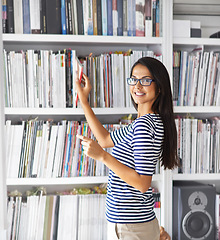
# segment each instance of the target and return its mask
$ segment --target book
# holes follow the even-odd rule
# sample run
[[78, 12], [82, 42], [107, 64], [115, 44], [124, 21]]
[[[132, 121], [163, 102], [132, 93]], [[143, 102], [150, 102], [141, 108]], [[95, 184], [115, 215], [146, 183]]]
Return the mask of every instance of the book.
[[118, 14], [117, 5], [118, 1], [116, 0], [112, 0], [112, 22], [113, 36], [117, 36], [118, 22]]
[[30, 0], [30, 21], [31, 33], [34, 34], [39, 34], [41, 33], [40, 18], [40, 0]]
[[134, 9], [132, 7], [132, 1], [134, 0], [128, 0], [127, 3], [127, 36], [133, 36], [133, 19], [132, 21], [133, 17], [133, 11]]
[[[123, 23], [124, 25], [123, 20], [123, 7], [124, 1], [122, 0], [121, 1], [117, 1], [117, 7], [118, 17], [117, 32], [117, 36], [123, 36]], [[126, 17], [125, 15], [124, 17]], [[125, 29], [124, 30], [125, 32]]]
[[30, 5], [29, 0], [22, 0], [23, 17], [23, 33], [25, 34], [29, 34], [31, 33], [30, 22]]
[[13, 0], [14, 2], [13, 1], [14, 11], [14, 33], [17, 34], [23, 34], [23, 12], [22, 1], [20, 0]]
[[161, 1], [160, 0], [156, 0], [156, 22], [155, 26], [156, 30], [155, 29], [156, 35], [156, 37], [160, 37], [160, 11], [161, 11], [160, 7], [160, 3]]
[[61, 1], [59, 0], [46, 0], [46, 33], [49, 34], [60, 34], [62, 33], [61, 22]]
[[[98, 35], [98, 18], [97, 19], [98, 14], [98, 5], [97, 0], [92, 0], [92, 11], [93, 27], [93, 35]], [[99, 6], [100, 10], [101, 8], [101, 6]], [[102, 20], [100, 19], [99, 19], [100, 22]], [[101, 0], [100, 3], [101, 5]]]
[[7, 33], [14, 33], [14, 4], [13, 2], [15, 1], [11, 0], [7, 0]]
[[72, 50], [68, 49], [66, 51], [65, 57], [66, 55], [66, 107], [71, 107], [73, 106], [72, 89], [73, 88], [72, 83], [72, 79], [71, 62], [71, 51]]
[[67, 0], [67, 4], [68, 16], [69, 33], [69, 34], [73, 34], [74, 30], [73, 19], [73, 9], [72, 2], [71, 0]]
[[128, 27], [127, 18], [128, 18], [127, 11], [127, 0], [123, 0], [123, 15], [122, 19], [123, 27], [123, 36], [127, 36], [127, 25]]
[[69, 34], [70, 33], [69, 24], [69, 15], [68, 4], [68, 0], [65, 0], [65, 14], [66, 28], [66, 34]]
[[145, 36], [148, 37], [152, 37], [152, 0], [145, 0]]
[[156, 0], [152, 0], [152, 37], [156, 37]]
[[61, 0], [61, 24], [62, 34], [67, 34], [67, 27], [66, 22], [67, 24], [66, 19], [66, 0]]
[[102, 35], [102, 20], [103, 22], [102, 15], [102, 0], [96, 0], [97, 6], [96, 4], [97, 12], [97, 35]]
[[113, 17], [112, 13], [113, 9], [112, 6], [113, 8], [112, 1], [114, 0], [108, 0], [107, 3], [107, 35], [112, 36], [113, 34]]
[[80, 35], [84, 35], [84, 24], [83, 15], [84, 17], [83, 10], [84, 12], [83, 7], [83, 0], [76, 0], [76, 5], [77, 9], [76, 7], [77, 13], [77, 17], [78, 33]]
[[46, 1], [48, 0], [41, 0], [40, 5], [40, 24], [41, 32], [42, 34], [46, 34], [47, 33], [46, 18]]
[[[77, 77], [79, 82], [81, 83], [83, 72], [83, 67], [78, 58], [76, 57], [75, 56], [74, 66], [75, 76]], [[76, 96], [76, 108], [78, 104], [78, 93]]]
[[136, 30], [135, 28], [136, 34], [134, 35], [139, 36], [145, 36], [144, 21], [145, 23], [145, 0], [139, 1], [141, 0], [137, 0], [136, 3], [135, 14], [136, 12]]
[[2, 31], [3, 33], [7, 33], [7, 20], [8, 22], [7, 17], [8, 19], [7, 12], [7, 2], [8, 1], [4, 0], [2, 2]]
[[107, 13], [107, 0], [101, 0], [101, 5], [102, 9], [101, 7], [102, 13], [102, 35], [106, 36], [108, 31], [107, 29], [108, 27], [107, 28], [108, 23], [106, 22], [108, 22], [107, 18], [108, 20]]

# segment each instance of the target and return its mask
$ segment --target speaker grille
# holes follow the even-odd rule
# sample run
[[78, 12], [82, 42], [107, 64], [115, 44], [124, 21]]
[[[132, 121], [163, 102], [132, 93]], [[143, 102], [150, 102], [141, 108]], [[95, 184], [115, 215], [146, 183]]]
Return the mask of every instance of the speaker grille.
[[186, 236], [191, 239], [204, 239], [209, 236], [209, 235], [211, 232], [213, 227], [213, 223], [212, 219], [210, 215], [207, 211], [203, 210], [192, 210], [186, 214], [183, 220], [182, 225], [183, 230]]

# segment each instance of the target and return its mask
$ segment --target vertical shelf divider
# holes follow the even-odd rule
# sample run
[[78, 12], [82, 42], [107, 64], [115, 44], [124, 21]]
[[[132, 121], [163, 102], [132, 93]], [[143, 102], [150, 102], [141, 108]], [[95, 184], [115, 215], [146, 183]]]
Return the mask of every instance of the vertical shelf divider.
[[[4, 100], [4, 95], [5, 97], [4, 90], [4, 85], [3, 76], [4, 71], [3, 66], [4, 68], [3, 59], [3, 54], [1, 54], [0, 57], [0, 71], [2, 78], [1, 76], [0, 87], [0, 239], [5, 240], [6, 240], [7, 234], [7, 201], [6, 180], [6, 168], [5, 155], [6, 157], [5, 150], [5, 142], [4, 138], [5, 134], [4, 133], [5, 129], [4, 128], [5, 122], [4, 105], [5, 107]], [[0, 52], [3, 53], [2, 29], [2, 24], [0, 24]], [[2, 19], [2, 11], [0, 11], [0, 19]], [[0, 6], [2, 6], [2, 0], [0, 0]]]

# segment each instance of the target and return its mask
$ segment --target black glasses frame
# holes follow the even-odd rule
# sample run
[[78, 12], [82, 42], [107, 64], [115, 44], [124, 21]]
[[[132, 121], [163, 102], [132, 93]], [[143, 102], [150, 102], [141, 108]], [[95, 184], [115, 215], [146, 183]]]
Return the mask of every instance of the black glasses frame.
[[[153, 81], [156, 81], [153, 79], [148, 78], [138, 79], [133, 78], [129, 77], [131, 78], [127, 78], [127, 84], [131, 86], [135, 86], [139, 81], [141, 85], [144, 86], [150, 86]], [[128, 82], [132, 79], [134, 82], [135, 80], [135, 84], [132, 84]], [[147, 80], [147, 84], [142, 84], [142, 80]]]

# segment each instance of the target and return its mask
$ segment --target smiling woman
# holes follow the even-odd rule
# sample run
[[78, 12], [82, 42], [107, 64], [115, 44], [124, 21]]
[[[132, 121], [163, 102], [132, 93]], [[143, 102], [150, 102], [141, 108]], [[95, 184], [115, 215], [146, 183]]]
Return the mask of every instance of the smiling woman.
[[[132, 123], [125, 127], [110, 133], [104, 128], [95, 115], [88, 103], [88, 97], [91, 90], [91, 85], [87, 76], [83, 75], [85, 82], [85, 87], [81, 86], [77, 79], [76, 84], [78, 95], [88, 123], [98, 142], [83, 136], [78, 136], [82, 141], [81, 143], [86, 154], [91, 157], [102, 162], [110, 169], [107, 192], [106, 207], [106, 216], [109, 223], [108, 240], [125, 239], [130, 240], [134, 239], [147, 240], [169, 239], [168, 235], [164, 230], [160, 232], [159, 225], [154, 212], [154, 201], [151, 187], [152, 175], [154, 174], [157, 162], [161, 161], [165, 168], [171, 169], [177, 164], [176, 145], [176, 131], [172, 107], [172, 98], [169, 80], [169, 76], [163, 64], [154, 58], [145, 57], [138, 60], [132, 68], [130, 78], [126, 80], [130, 87], [130, 91], [133, 103], [138, 112], [137, 118]], [[103, 150], [104, 147], [113, 147], [112, 155]]]

